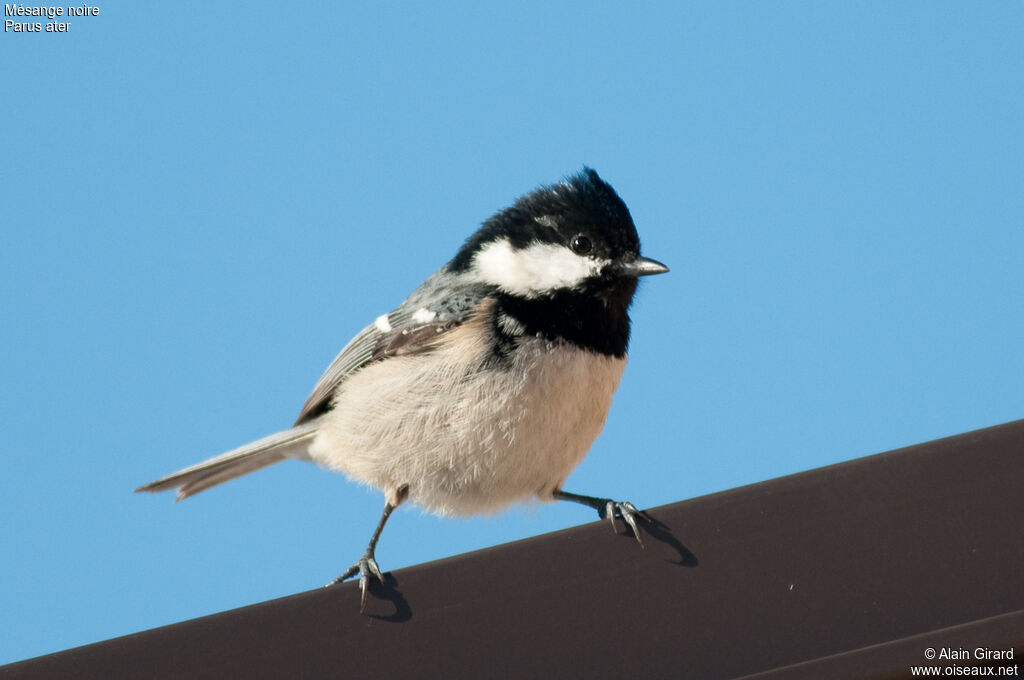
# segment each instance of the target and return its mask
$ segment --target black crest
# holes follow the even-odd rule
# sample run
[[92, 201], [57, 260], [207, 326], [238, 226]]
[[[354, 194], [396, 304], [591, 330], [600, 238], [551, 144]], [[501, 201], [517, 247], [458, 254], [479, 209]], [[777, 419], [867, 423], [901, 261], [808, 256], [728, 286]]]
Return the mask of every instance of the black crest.
[[594, 242], [594, 255], [608, 259], [616, 259], [639, 253], [639, 238], [627, 207], [611, 186], [602, 180], [593, 169], [584, 167], [583, 171], [557, 184], [541, 188], [521, 197], [510, 207], [500, 211], [485, 222], [467, 241], [447, 266], [454, 272], [466, 271], [471, 265], [474, 254], [486, 243], [506, 238], [514, 248], [524, 248], [532, 243], [541, 242], [568, 245], [571, 239], [582, 233]]

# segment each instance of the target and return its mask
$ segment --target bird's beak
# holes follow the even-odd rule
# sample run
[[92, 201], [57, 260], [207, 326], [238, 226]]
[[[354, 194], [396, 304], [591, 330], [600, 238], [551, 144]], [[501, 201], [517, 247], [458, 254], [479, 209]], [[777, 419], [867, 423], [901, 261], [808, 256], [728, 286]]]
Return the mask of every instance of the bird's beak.
[[637, 256], [634, 260], [620, 264], [619, 270], [622, 274], [628, 276], [639, 277], [669, 272], [669, 268], [665, 265], [655, 260], [641, 256]]

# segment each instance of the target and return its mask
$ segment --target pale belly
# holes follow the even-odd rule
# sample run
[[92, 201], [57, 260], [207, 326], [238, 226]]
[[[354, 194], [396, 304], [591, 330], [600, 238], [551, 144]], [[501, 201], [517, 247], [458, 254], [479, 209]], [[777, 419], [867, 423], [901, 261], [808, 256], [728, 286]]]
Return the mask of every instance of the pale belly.
[[625, 358], [614, 358], [535, 340], [527, 341], [517, 364], [483, 379], [479, 370], [486, 347], [475, 347], [472, 352], [456, 351], [458, 328], [451, 339], [429, 354], [397, 357], [364, 368], [342, 384], [309, 452], [313, 460], [390, 494], [408, 484], [409, 499], [429, 511], [449, 516], [493, 513], [530, 498], [550, 499], [551, 491], [560, 486], [585, 455], [602, 428], [625, 365]]

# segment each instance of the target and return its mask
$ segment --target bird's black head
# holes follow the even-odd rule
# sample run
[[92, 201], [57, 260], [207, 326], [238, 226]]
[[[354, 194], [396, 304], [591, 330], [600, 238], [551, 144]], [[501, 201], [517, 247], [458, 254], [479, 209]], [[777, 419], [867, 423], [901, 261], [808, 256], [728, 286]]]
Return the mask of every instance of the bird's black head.
[[569, 341], [607, 354], [624, 355], [629, 333], [628, 308], [636, 289], [638, 276], [666, 272], [668, 267], [639, 255], [639, 238], [628, 209], [616, 192], [589, 167], [559, 184], [544, 187], [518, 199], [515, 204], [491, 217], [471, 236], [447, 266], [447, 270], [496, 289], [500, 308], [532, 333]]
[[630, 296], [637, 276], [668, 271], [665, 267], [639, 256], [639, 238], [628, 208], [610, 185], [603, 181], [594, 170], [585, 167], [582, 172], [558, 184], [541, 188], [518, 199], [514, 205], [495, 214], [472, 235], [448, 265], [450, 271], [470, 274], [481, 282], [491, 284], [510, 294], [531, 298], [541, 297], [566, 289], [630, 287]]

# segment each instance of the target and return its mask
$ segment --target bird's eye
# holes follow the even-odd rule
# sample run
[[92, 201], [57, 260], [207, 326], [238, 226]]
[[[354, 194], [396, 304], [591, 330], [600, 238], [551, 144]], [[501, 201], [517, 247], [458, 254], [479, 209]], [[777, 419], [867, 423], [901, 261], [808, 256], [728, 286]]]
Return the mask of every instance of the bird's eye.
[[581, 234], [573, 237], [570, 243], [570, 246], [573, 251], [578, 254], [584, 254], [589, 253], [592, 249], [592, 243], [589, 238]]

